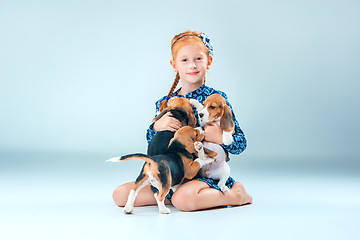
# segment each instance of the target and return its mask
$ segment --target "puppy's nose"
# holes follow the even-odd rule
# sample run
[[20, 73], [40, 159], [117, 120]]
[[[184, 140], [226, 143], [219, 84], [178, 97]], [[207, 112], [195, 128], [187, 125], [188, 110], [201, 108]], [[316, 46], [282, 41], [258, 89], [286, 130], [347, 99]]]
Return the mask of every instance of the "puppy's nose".
[[205, 115], [203, 113], [199, 113], [199, 117], [201, 118]]

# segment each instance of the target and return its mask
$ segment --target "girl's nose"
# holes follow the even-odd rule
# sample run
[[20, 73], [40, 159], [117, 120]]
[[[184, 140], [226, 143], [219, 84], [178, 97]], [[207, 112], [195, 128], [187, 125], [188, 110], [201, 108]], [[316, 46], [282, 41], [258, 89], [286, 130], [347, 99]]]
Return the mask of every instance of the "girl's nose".
[[196, 66], [195, 62], [191, 62], [190, 67], [192, 68], [196, 68]]

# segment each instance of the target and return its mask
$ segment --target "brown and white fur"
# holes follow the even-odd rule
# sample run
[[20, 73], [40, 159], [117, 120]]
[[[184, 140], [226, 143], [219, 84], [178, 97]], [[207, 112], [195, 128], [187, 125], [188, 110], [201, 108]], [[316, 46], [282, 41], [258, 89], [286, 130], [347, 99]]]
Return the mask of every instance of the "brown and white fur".
[[[219, 144], [204, 141], [203, 143], [202, 141], [202, 147], [217, 153], [217, 156], [215, 157], [215, 161], [202, 167], [199, 172], [199, 175], [202, 177], [213, 178], [211, 179], [219, 180], [218, 185], [222, 192], [224, 192], [224, 193], [229, 191], [229, 189], [225, 184], [230, 175], [230, 167], [227, 163], [228, 156]], [[201, 159], [207, 160], [209, 157], [205, 155], [206, 153], [200, 149], [202, 148], [197, 143], [196, 147], [198, 151], [198, 157]]]
[[[227, 145], [232, 143], [233, 140], [232, 135], [234, 131], [235, 125], [230, 107], [227, 104], [225, 99], [221, 95], [217, 94], [212, 94], [202, 104], [196, 100], [193, 99], [189, 101], [193, 106], [197, 108], [198, 113], [201, 127], [205, 127], [206, 123], [214, 121], [219, 124], [220, 127], [223, 131], [223, 143]], [[208, 149], [212, 151], [217, 152], [216, 161], [201, 168], [199, 175], [203, 177], [208, 177], [217, 180], [219, 180], [218, 185], [222, 192], [228, 192], [229, 188], [225, 184], [230, 175], [230, 167], [227, 163], [228, 156], [220, 145], [215, 143], [207, 142], [204, 141], [202, 144], [204, 148]], [[208, 159], [202, 152], [198, 150], [198, 154], [199, 158]]]
[[[176, 119], [184, 126], [189, 125], [187, 126], [196, 127], [196, 119], [192, 109], [192, 107], [188, 99], [181, 97], [178, 97], [169, 99], [166, 106], [161, 105], [158, 115], [153, 119], [154, 123], [167, 113], [170, 112], [172, 117]], [[174, 132], [169, 130], [160, 130], [156, 134], [151, 140], [148, 145], [147, 155], [157, 155], [166, 152], [169, 145], [170, 140], [174, 137]]]
[[161, 106], [157, 115], [153, 120], [153, 122], [154, 122], [158, 120], [164, 115], [168, 112], [171, 111], [176, 110], [184, 112], [187, 114], [187, 121], [184, 122], [183, 119], [178, 119], [182, 124], [183, 126], [187, 125], [193, 127], [197, 126], [196, 125], [196, 119], [194, 114], [192, 110], [192, 106], [189, 101], [188, 99], [181, 97], [175, 97], [168, 100], [166, 105], [164, 108], [161, 103]]
[[[143, 154], [132, 154], [119, 157], [115, 157], [108, 160], [110, 162], [117, 162], [132, 159], [141, 159], [145, 161], [145, 163], [139, 175], [136, 180], [134, 185], [129, 194], [127, 202], [124, 208], [125, 213], [130, 214], [133, 212], [134, 202], [139, 191], [141, 189], [145, 186], [150, 184], [159, 208], [159, 213], [166, 214], [170, 213], [170, 209], [165, 206], [164, 201], [171, 188], [181, 184], [184, 179], [191, 179], [196, 176], [201, 167], [214, 161], [214, 158], [204, 157], [202, 159], [198, 158], [194, 161], [195, 156], [197, 152], [195, 148], [199, 142], [203, 140], [204, 136], [200, 131], [189, 126], [184, 126], [177, 131], [169, 144], [168, 151], [162, 154], [151, 156]], [[216, 153], [207, 150], [206, 154], [211, 157], [211, 156], [215, 157]]]
[[223, 131], [222, 140], [225, 145], [231, 144], [233, 140], [232, 134], [234, 133], [235, 125], [232, 112], [225, 99], [219, 94], [213, 94], [206, 98], [206, 99], [203, 103], [203, 105], [196, 100], [190, 100], [190, 102], [193, 106], [197, 108], [198, 114], [199, 116], [200, 126], [203, 127], [209, 122], [216, 122], [220, 127]]

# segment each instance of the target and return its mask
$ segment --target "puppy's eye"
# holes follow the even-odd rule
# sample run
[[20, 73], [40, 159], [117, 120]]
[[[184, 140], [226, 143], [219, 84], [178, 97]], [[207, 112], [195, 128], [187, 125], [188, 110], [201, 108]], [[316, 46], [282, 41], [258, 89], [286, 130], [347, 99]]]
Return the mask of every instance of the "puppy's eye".
[[216, 108], [213, 106], [209, 106], [209, 109], [213, 109], [212, 110]]

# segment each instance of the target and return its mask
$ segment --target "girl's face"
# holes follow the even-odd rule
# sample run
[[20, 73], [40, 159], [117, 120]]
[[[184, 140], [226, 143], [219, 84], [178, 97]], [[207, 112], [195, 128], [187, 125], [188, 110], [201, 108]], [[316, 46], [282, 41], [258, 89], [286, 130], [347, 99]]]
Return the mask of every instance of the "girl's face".
[[187, 45], [181, 48], [178, 52], [175, 61], [171, 59], [171, 64], [175, 72], [178, 72], [182, 83], [195, 84], [203, 84], [205, 79], [206, 71], [211, 67], [212, 57], [208, 58], [207, 56], [199, 46], [195, 44]]

